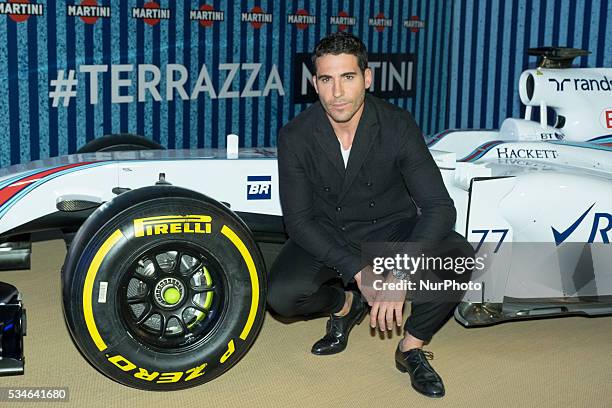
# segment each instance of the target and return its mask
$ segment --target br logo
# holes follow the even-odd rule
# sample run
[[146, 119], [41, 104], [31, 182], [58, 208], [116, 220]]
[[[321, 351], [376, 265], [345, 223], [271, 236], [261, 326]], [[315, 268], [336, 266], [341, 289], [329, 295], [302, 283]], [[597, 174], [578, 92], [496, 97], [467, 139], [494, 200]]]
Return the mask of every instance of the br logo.
[[254, 200], [271, 199], [271, 176], [247, 176], [247, 200]]

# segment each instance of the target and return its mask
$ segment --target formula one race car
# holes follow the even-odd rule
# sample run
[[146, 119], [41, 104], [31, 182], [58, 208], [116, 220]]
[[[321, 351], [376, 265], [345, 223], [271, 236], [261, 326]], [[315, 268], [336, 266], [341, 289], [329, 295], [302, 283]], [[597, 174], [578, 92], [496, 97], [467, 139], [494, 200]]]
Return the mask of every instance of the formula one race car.
[[[258, 244], [285, 240], [278, 196], [276, 151], [272, 149], [237, 149], [235, 136], [229, 135], [227, 150], [150, 150], [152, 143], [130, 136], [103, 137], [84, 149], [97, 152], [70, 155], [9, 167], [0, 171], [0, 233], [7, 238], [45, 229], [62, 229], [70, 246], [62, 271], [64, 314], [73, 339], [88, 361], [105, 375], [125, 385], [148, 390], [168, 390], [186, 388], [209, 381], [229, 369], [247, 352], [263, 322], [266, 294], [265, 260]], [[458, 211], [456, 230], [479, 245], [494, 244], [498, 259], [487, 273], [475, 277], [482, 285], [480, 290], [467, 292], [454, 316], [466, 326], [489, 324], [524, 317], [579, 314], [594, 315], [612, 313], [612, 280], [608, 271], [610, 260], [606, 252], [612, 221], [612, 107], [611, 103], [612, 69], [574, 69], [567, 66], [584, 51], [569, 49], [534, 49], [529, 52], [542, 56], [540, 67], [523, 72], [519, 84], [521, 100], [527, 106], [525, 119], [505, 119], [499, 131], [445, 131], [427, 140]], [[22, 255], [10, 257], [11, 250], [3, 252], [13, 268], [26, 261], [23, 246], [6, 242]], [[557, 112], [554, 126], [547, 125], [547, 111]], [[539, 121], [531, 121], [532, 107], [539, 107]]]

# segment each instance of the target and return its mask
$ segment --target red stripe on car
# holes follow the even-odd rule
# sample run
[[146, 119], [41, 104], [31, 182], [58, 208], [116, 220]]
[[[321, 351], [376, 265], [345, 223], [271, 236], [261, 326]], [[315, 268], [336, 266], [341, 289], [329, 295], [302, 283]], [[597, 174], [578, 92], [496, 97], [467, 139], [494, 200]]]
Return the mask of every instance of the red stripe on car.
[[18, 180], [0, 190], [0, 206], [4, 204], [29, 185], [46, 177], [64, 170], [93, 163], [94, 162], [81, 162], [44, 170]]

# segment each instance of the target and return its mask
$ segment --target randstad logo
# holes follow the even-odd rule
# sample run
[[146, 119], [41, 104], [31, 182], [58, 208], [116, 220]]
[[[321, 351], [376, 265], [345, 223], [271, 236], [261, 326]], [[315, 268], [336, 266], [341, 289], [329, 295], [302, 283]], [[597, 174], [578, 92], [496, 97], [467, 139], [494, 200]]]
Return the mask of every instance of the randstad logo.
[[[599, 234], [603, 243], [609, 243], [609, 231], [612, 230], [612, 214], [601, 212], [595, 212], [590, 233], [587, 242], [589, 243], [593, 243]], [[593, 203], [589, 208], [578, 217], [573, 223], [563, 230], [559, 231], [553, 227], [551, 227], [555, 241], [557, 246], [566, 241], [581, 224], [587, 216], [596, 203]]]
[[211, 234], [211, 224], [212, 218], [207, 215], [171, 215], [169, 216], [161, 216], [142, 218], [134, 220], [134, 232], [135, 238], [154, 235], [192, 233], [193, 234]]

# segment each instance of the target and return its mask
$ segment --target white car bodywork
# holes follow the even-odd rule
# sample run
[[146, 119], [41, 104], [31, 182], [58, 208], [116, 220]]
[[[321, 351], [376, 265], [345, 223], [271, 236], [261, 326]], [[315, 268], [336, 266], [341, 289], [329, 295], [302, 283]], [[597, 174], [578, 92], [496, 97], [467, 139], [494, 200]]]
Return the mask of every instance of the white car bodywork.
[[[524, 71], [519, 84], [521, 100], [527, 106], [525, 119], [505, 119], [499, 131], [462, 130], [444, 132], [427, 140], [458, 213], [455, 229], [474, 243], [499, 243], [500, 259], [492, 260], [489, 272], [473, 279], [484, 283], [482, 291], [467, 291], [455, 316], [466, 325], [491, 323], [516, 317], [561, 314], [571, 312], [593, 314], [612, 313], [612, 259], [607, 246], [612, 227], [612, 69], [542, 69]], [[207, 150], [146, 151], [78, 154], [9, 167], [0, 172], [0, 234], [7, 235], [25, 224], [58, 211], [58, 203], [79, 200], [102, 204], [115, 198], [114, 187], [134, 189], [154, 184], [162, 172], [170, 183], [200, 192], [229, 205], [236, 212], [281, 216], [278, 194], [276, 153], [274, 149], [244, 149], [236, 151]], [[585, 273], [577, 266], [582, 260], [585, 243], [590, 245], [591, 268]], [[549, 107], [558, 114], [557, 126], [550, 126], [546, 119]], [[532, 107], [540, 109], [541, 121], [531, 121]], [[525, 254], [530, 245], [535, 252], [531, 256]]]

